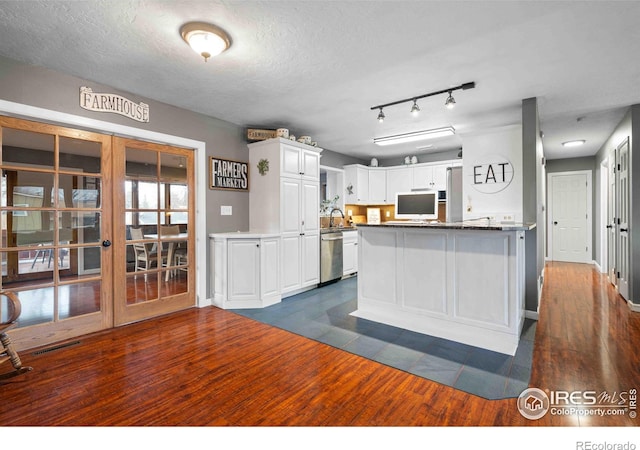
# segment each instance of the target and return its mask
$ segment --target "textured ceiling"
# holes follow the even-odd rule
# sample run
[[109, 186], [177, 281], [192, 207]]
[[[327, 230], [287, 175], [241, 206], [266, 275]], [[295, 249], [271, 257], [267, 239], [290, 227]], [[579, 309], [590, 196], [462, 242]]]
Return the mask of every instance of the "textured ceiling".
[[[376, 147], [371, 140], [376, 137], [449, 125], [458, 131], [457, 137], [435, 141], [430, 153], [464, 146], [464, 134], [520, 123], [522, 98], [537, 97], [547, 159], [594, 154], [607, 139], [629, 105], [640, 102], [639, 75], [640, 2], [468, 1], [146, 1], [142, 0], [50, 1], [0, 1], [0, 55], [53, 69], [244, 126], [287, 127], [295, 135], [310, 135], [321, 147], [363, 158], [422, 154], [416, 144], [397, 147]], [[183, 43], [178, 29], [188, 21], [209, 21], [227, 30], [234, 44], [228, 51], [206, 63]], [[422, 112], [416, 119], [409, 114], [411, 103], [385, 108], [386, 121], [380, 125], [370, 107], [447, 88], [475, 80], [477, 88], [454, 93], [458, 105], [452, 110], [444, 109], [445, 94], [418, 101]], [[559, 143], [573, 139], [587, 139], [586, 146], [566, 152]]]

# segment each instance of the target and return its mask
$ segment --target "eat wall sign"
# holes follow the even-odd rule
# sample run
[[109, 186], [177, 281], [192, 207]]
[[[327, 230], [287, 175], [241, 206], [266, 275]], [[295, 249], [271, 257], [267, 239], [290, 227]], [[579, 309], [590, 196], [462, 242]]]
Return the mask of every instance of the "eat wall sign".
[[472, 186], [478, 191], [482, 193], [491, 194], [497, 193], [505, 189], [512, 182], [514, 175], [514, 168], [510, 161], [505, 157], [498, 155], [484, 156], [482, 161], [475, 162], [472, 168]]

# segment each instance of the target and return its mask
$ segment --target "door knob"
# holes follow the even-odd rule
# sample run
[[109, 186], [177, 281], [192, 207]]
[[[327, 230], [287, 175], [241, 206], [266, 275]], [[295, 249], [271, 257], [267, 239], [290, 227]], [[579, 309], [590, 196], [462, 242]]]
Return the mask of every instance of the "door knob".
[[559, 223], [556, 221], [554, 221], [553, 224], [556, 225]]
[[105, 240], [102, 242], [102, 246], [104, 247], [108, 247], [112, 245], [110, 244], [112, 244], [110, 240]]
[[628, 232], [628, 229], [626, 228], [620, 228], [620, 232]]
[[607, 230], [608, 229], [611, 229], [612, 227], [612, 225], [606, 225]]

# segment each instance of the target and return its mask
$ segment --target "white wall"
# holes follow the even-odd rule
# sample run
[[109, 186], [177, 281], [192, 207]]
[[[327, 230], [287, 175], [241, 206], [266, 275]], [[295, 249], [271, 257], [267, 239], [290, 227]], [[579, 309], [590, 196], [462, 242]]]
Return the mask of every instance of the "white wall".
[[[513, 216], [514, 222], [522, 222], [523, 218], [522, 153], [522, 125], [516, 125], [487, 132], [463, 135], [463, 219], [467, 220], [489, 216], [493, 217], [498, 221], [504, 220], [504, 216]], [[481, 186], [475, 183], [478, 179], [477, 173], [486, 170], [486, 164], [493, 162], [501, 158], [508, 160], [513, 168], [513, 176], [510, 183], [506, 187], [497, 185], [493, 186], [493, 191], [505, 187], [497, 193], [481, 192], [491, 190], [491, 186]], [[475, 166], [484, 166], [480, 170], [476, 169], [474, 174]]]

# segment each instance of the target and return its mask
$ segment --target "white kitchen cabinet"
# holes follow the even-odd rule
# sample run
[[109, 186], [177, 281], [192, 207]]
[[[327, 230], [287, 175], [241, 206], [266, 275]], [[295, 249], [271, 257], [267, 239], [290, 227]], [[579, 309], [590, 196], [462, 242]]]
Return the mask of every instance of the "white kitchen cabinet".
[[345, 176], [345, 204], [367, 204], [369, 197], [369, 171], [366, 166], [356, 165], [344, 166]]
[[413, 181], [414, 169], [411, 167], [402, 167], [398, 168], [391, 168], [387, 170], [387, 175], [386, 179], [387, 183], [387, 193], [386, 195], [387, 203], [391, 204], [395, 204], [395, 195], [399, 192], [410, 192], [413, 188]]
[[358, 240], [357, 231], [343, 231], [343, 276], [348, 276], [356, 273], [358, 269]]
[[211, 254], [213, 301], [215, 305], [225, 309], [260, 308], [280, 302], [281, 298], [281, 289], [279, 263], [281, 256], [280, 244], [281, 239], [279, 234], [233, 233], [215, 233], [210, 235]]
[[413, 189], [421, 189], [444, 190], [446, 189], [446, 169], [452, 165], [448, 162], [447, 164], [425, 165], [417, 166], [413, 168]]
[[[282, 294], [286, 296], [313, 287], [319, 283], [319, 236], [320, 232], [319, 213], [320, 201], [319, 164], [321, 149], [292, 141], [278, 138], [249, 144], [250, 164], [250, 230], [255, 231], [280, 233], [282, 239], [280, 269]], [[264, 159], [268, 160], [270, 170], [263, 175], [258, 172], [257, 163]]]
[[290, 143], [281, 143], [281, 176], [301, 176], [305, 178], [315, 179], [319, 179], [319, 166], [320, 154], [316, 151], [305, 149]]
[[387, 170], [385, 169], [372, 168], [368, 170], [368, 204], [383, 204], [387, 203], [387, 179], [386, 181]]

